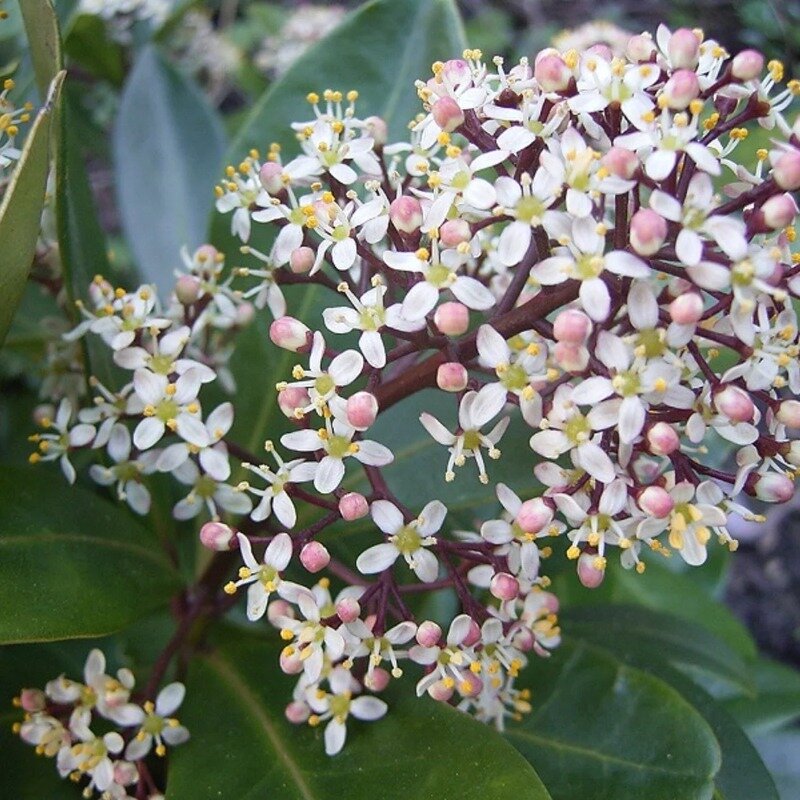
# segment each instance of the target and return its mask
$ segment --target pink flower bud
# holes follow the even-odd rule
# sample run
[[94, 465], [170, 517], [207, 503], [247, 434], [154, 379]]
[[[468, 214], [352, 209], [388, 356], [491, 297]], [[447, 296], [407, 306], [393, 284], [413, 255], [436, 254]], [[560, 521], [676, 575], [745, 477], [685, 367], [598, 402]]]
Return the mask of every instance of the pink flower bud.
[[601, 164], [614, 176], [624, 180], [629, 180], [633, 178], [640, 165], [639, 159], [634, 152], [618, 147], [613, 147], [602, 157]]
[[336, 605], [336, 612], [343, 623], [350, 623], [356, 620], [359, 616], [361, 612], [361, 608], [359, 602], [353, 597], [343, 597]]
[[737, 386], [728, 385], [714, 395], [713, 400], [715, 406], [719, 413], [727, 417], [734, 422], [750, 422], [753, 418], [755, 408], [751, 396]]
[[439, 127], [444, 131], [449, 133], [454, 131], [463, 124], [465, 116], [462, 110], [456, 101], [447, 95], [437, 100], [433, 105], [431, 111], [434, 120]]
[[339, 511], [345, 521], [353, 521], [362, 518], [367, 515], [369, 508], [367, 500], [362, 494], [355, 492], [351, 492], [342, 496], [339, 502]]
[[790, 428], [800, 428], [800, 401], [794, 400], [784, 400], [779, 407], [776, 416], [778, 421]]
[[698, 38], [692, 30], [685, 28], [680, 28], [673, 33], [670, 38], [667, 45], [667, 52], [673, 69], [692, 69], [697, 65], [699, 58], [699, 47], [700, 43]]
[[370, 427], [375, 421], [379, 409], [378, 402], [375, 396], [369, 392], [365, 391], [360, 391], [348, 398], [346, 405], [346, 417], [349, 424], [357, 430], [363, 431]]
[[305, 324], [294, 318], [289, 316], [285, 316], [274, 320], [270, 326], [269, 333], [271, 341], [277, 346], [283, 349], [293, 352], [297, 352], [308, 343], [308, 337], [311, 332]]
[[584, 552], [579, 556], [577, 564], [577, 571], [578, 577], [582, 585], [590, 589], [595, 589], [601, 585], [605, 576], [605, 570], [597, 567], [597, 562], [598, 558], [597, 554]]
[[447, 221], [439, 228], [439, 238], [442, 244], [447, 247], [455, 247], [464, 242], [468, 242], [472, 237], [472, 232], [469, 223], [463, 219], [460, 218]]
[[390, 675], [388, 671], [382, 668], [378, 667], [367, 673], [363, 681], [366, 688], [373, 692], [381, 692], [386, 688], [390, 681]]
[[538, 533], [546, 527], [552, 522], [554, 514], [550, 505], [541, 498], [533, 498], [522, 503], [515, 518], [515, 522], [519, 525], [521, 529], [527, 533]]
[[181, 275], [177, 280], [175, 286], [175, 295], [178, 301], [183, 305], [190, 305], [197, 301], [200, 295], [201, 289], [201, 282], [195, 275]]
[[658, 422], [649, 429], [646, 436], [649, 451], [656, 455], [665, 456], [677, 450], [680, 446], [680, 439], [678, 434], [670, 424], [665, 422]]
[[503, 601], [509, 601], [515, 599], [519, 593], [519, 584], [518, 580], [508, 573], [496, 573], [491, 580], [489, 589], [492, 595], [496, 598]]
[[691, 101], [695, 99], [700, 93], [700, 85], [696, 74], [690, 70], [682, 69], [675, 72], [664, 85], [660, 96], [664, 98], [668, 108], [675, 110], [682, 110], [688, 107]]
[[682, 325], [694, 324], [701, 319], [704, 309], [704, 303], [702, 297], [695, 292], [689, 292], [679, 296], [669, 304], [669, 313], [673, 322]]
[[674, 501], [671, 496], [666, 490], [659, 486], [649, 486], [642, 491], [638, 497], [638, 506], [649, 515], [660, 519], [669, 516], [674, 507]]
[[54, 419], [56, 412], [55, 406], [51, 404], [40, 404], [34, 408], [32, 415], [33, 422], [37, 425], [41, 426], [47, 419], [51, 421]]
[[568, 372], [583, 372], [588, 364], [589, 354], [587, 349], [583, 346], [564, 342], [557, 342], [553, 350], [553, 356], [556, 363], [564, 370]]
[[298, 674], [303, 671], [304, 663], [300, 656], [300, 649], [289, 646], [283, 649], [280, 654], [279, 661], [280, 669], [286, 674], [291, 675]]
[[768, 473], [763, 475], [757, 476], [754, 482], [753, 490], [756, 497], [763, 502], [776, 503], [784, 503], [791, 499], [794, 494], [794, 484], [792, 480], [784, 475], [776, 473]]
[[402, 195], [391, 202], [390, 209], [390, 220], [398, 231], [410, 234], [418, 230], [422, 224], [423, 220], [422, 208], [420, 202], [414, 197]]
[[369, 134], [373, 139], [376, 146], [381, 147], [387, 143], [388, 139], [388, 128], [387, 124], [383, 118], [376, 116], [369, 116], [364, 121], [366, 128]]
[[244, 327], [250, 324], [255, 315], [255, 308], [253, 304], [249, 302], [243, 302], [236, 308], [235, 320], [235, 324], [240, 327]]
[[269, 603], [267, 610], [267, 619], [274, 625], [280, 625], [278, 619], [282, 617], [295, 618], [294, 607], [287, 601], [281, 599], [277, 599]]
[[764, 56], [756, 50], [748, 49], [737, 54], [733, 59], [731, 63], [731, 73], [734, 78], [741, 81], [748, 81], [758, 78], [764, 69]]
[[559, 599], [552, 593], [543, 591], [542, 596], [543, 603], [548, 612], [555, 614], [559, 612], [560, 604]]
[[458, 362], [447, 362], [438, 366], [437, 373], [437, 386], [444, 391], [453, 392], [459, 392], [465, 390], [468, 380], [468, 374], [466, 368]]
[[610, 47], [604, 43], [598, 43], [593, 45], [586, 50], [587, 54], [596, 56], [610, 63], [612, 61], [614, 54]]
[[534, 77], [544, 92], [562, 92], [568, 88], [572, 76], [572, 72], [562, 58], [555, 54], [547, 54], [537, 58], [534, 69]]
[[310, 404], [310, 397], [306, 389], [298, 387], [290, 386], [278, 393], [278, 404], [285, 416], [289, 418], [295, 418], [297, 409], [307, 408]]
[[784, 193], [770, 198], [762, 205], [760, 209], [764, 223], [772, 230], [778, 230], [791, 224], [794, 220], [798, 212], [797, 206], [792, 196], [788, 193]]
[[434, 316], [434, 322], [437, 328], [444, 334], [450, 336], [457, 336], [466, 332], [469, 326], [469, 309], [464, 305], [458, 302], [452, 301], [441, 304], [436, 310]]
[[330, 555], [325, 546], [319, 542], [315, 541], [310, 541], [303, 546], [300, 553], [300, 560], [306, 570], [312, 573], [317, 573], [326, 567], [330, 561]]
[[458, 685], [459, 694], [463, 697], [474, 697], [481, 693], [483, 686], [483, 682], [476, 674], [469, 671], [463, 671], [461, 680]]
[[471, 76], [469, 64], [464, 59], [451, 59], [445, 62], [443, 72], [444, 77], [454, 84], [461, 83], [467, 81]]
[[39, 689], [23, 689], [20, 693], [20, 706], [26, 713], [34, 713], [42, 711], [46, 706], [47, 701], [44, 692]]
[[592, 324], [590, 318], [582, 312], [576, 309], [567, 309], [559, 313], [555, 319], [553, 329], [554, 338], [559, 342], [575, 345], [580, 345], [585, 342], [592, 330]]
[[480, 628], [475, 620], [471, 618], [469, 625], [469, 630], [463, 641], [464, 646], [471, 647], [477, 644], [481, 639], [481, 632]]
[[651, 37], [645, 34], [641, 34], [630, 37], [626, 46], [626, 56], [633, 62], [645, 62], [649, 60], [655, 51], [655, 46]]
[[641, 255], [650, 256], [658, 252], [667, 237], [667, 221], [654, 211], [647, 208], [640, 208], [632, 217], [630, 223], [630, 241], [635, 251]]
[[417, 642], [423, 647], [433, 647], [437, 645], [441, 638], [442, 634], [442, 630], [439, 625], [432, 621], [425, 621], [419, 625], [416, 635]]
[[301, 274], [309, 272], [315, 263], [315, 252], [311, 247], [305, 246], [301, 246], [291, 252], [289, 260], [289, 265], [292, 272], [296, 274]]
[[234, 531], [227, 525], [222, 522], [211, 521], [204, 524], [201, 529], [199, 535], [201, 543], [208, 549], [219, 552], [226, 551], [233, 549], [237, 540]]
[[535, 642], [535, 638], [532, 631], [527, 628], [520, 628], [513, 634], [513, 645], [523, 652], [529, 652], [533, 647]]
[[777, 185], [782, 189], [789, 191], [794, 191], [800, 188], [800, 151], [794, 149], [790, 149], [783, 152], [776, 160], [773, 167], [773, 176]]
[[259, 173], [259, 179], [264, 189], [269, 193], [273, 195], [278, 193], [285, 187], [282, 178], [283, 169], [281, 165], [275, 162], [268, 161], [261, 166]]
[[193, 258], [198, 264], [205, 264], [209, 262], [221, 261], [222, 258], [217, 248], [210, 244], [203, 244], [196, 249]]
[[444, 702], [448, 702], [452, 696], [454, 691], [452, 687], [450, 687], [441, 680], [440, 680], [432, 684], [428, 689], [428, 693], [431, 698], [437, 701]]
[[307, 721], [310, 715], [310, 708], [305, 702], [293, 701], [286, 706], [285, 713], [286, 719], [293, 724], [302, 724]]

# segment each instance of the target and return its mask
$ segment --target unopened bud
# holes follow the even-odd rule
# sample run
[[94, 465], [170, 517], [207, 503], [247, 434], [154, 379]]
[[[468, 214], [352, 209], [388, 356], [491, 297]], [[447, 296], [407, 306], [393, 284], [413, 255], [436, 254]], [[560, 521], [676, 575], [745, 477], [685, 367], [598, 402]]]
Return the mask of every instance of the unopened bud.
[[442, 629], [438, 624], [432, 621], [425, 621], [418, 626], [416, 637], [417, 642], [423, 647], [433, 647], [437, 645], [441, 638], [442, 634]]
[[286, 719], [293, 724], [304, 724], [308, 719], [310, 715], [310, 708], [305, 702], [293, 701], [286, 706], [285, 713]]
[[463, 111], [455, 100], [447, 95], [437, 100], [433, 105], [431, 111], [434, 120], [439, 127], [444, 131], [449, 133], [454, 131], [463, 124], [465, 118]]
[[700, 320], [704, 311], [704, 303], [702, 297], [695, 292], [689, 292], [679, 296], [672, 301], [669, 306], [669, 313], [673, 322], [682, 325], [694, 324]]
[[264, 189], [269, 193], [274, 195], [278, 193], [285, 187], [281, 177], [283, 170], [282, 166], [276, 162], [268, 161], [261, 166], [259, 173], [259, 179]]
[[572, 72], [560, 56], [552, 53], [537, 58], [534, 69], [534, 77], [544, 92], [562, 92], [568, 88], [572, 76]]
[[519, 584], [518, 580], [508, 573], [496, 573], [492, 578], [490, 583], [489, 590], [494, 597], [502, 601], [509, 601], [515, 599], [519, 593]]
[[343, 623], [350, 623], [355, 621], [359, 616], [361, 612], [361, 608], [359, 602], [353, 597], [343, 597], [336, 605], [336, 612]]
[[635, 62], [644, 62], [649, 61], [655, 51], [655, 46], [651, 37], [645, 34], [641, 34], [630, 37], [626, 46], [626, 54], [630, 61]]
[[303, 669], [304, 663], [300, 656], [300, 650], [291, 648], [284, 648], [279, 657], [279, 665], [282, 672], [289, 675], [299, 674]]
[[434, 316], [434, 322], [437, 328], [444, 334], [450, 336], [455, 336], [460, 335], [467, 331], [469, 324], [469, 309], [461, 303], [453, 301], [442, 303], [436, 310]]
[[748, 49], [737, 54], [733, 59], [731, 63], [731, 73], [734, 78], [741, 81], [748, 81], [758, 78], [764, 69], [764, 56], [759, 52], [752, 49]]
[[388, 139], [388, 128], [387, 124], [383, 118], [376, 116], [369, 116], [364, 121], [365, 127], [369, 134], [373, 139], [376, 146], [381, 147], [387, 143]]
[[525, 533], [538, 533], [550, 524], [553, 519], [553, 508], [541, 498], [534, 498], [529, 500], [524, 501], [516, 514], [515, 521]]
[[794, 400], [784, 400], [779, 407], [776, 416], [778, 421], [790, 428], [800, 428], [800, 401]]
[[289, 258], [289, 266], [292, 272], [296, 274], [301, 274], [309, 272], [312, 268], [315, 262], [315, 251], [311, 248], [307, 246], [301, 246], [292, 251]]
[[294, 607], [288, 601], [281, 599], [276, 599], [269, 603], [267, 610], [267, 617], [270, 623], [274, 625], [279, 626], [278, 620], [282, 617], [295, 618]]
[[692, 70], [682, 69], [675, 72], [664, 85], [660, 97], [663, 97], [667, 107], [673, 110], [683, 110], [700, 94], [700, 88], [699, 81], [696, 74]]
[[458, 218], [444, 223], [439, 230], [439, 239], [442, 244], [447, 247], [456, 247], [460, 244], [469, 241], [472, 237], [472, 232], [469, 224], [465, 219]]
[[642, 491], [638, 497], [638, 506], [649, 515], [658, 518], [665, 518], [671, 513], [674, 507], [674, 500], [666, 490], [659, 486], [649, 486]]
[[564, 342], [557, 342], [553, 350], [553, 356], [557, 365], [567, 372], [583, 372], [586, 368], [588, 364], [589, 356], [588, 350], [583, 346]]
[[475, 620], [471, 619], [469, 623], [469, 628], [467, 634], [463, 640], [463, 644], [468, 647], [471, 647], [477, 644], [481, 639], [481, 632], [480, 628]]
[[296, 418], [296, 412], [300, 409], [307, 408], [310, 404], [310, 396], [305, 388], [289, 386], [278, 393], [278, 403], [281, 410], [287, 418]]
[[468, 374], [466, 368], [461, 364], [457, 362], [447, 362], [438, 366], [437, 373], [437, 386], [444, 391], [453, 392], [458, 392], [462, 391], [466, 388], [468, 380]]
[[727, 417], [734, 422], [748, 422], [752, 420], [755, 410], [751, 397], [743, 390], [736, 386], [728, 385], [716, 393], [713, 398], [714, 404], [719, 413]]
[[592, 324], [590, 319], [586, 314], [576, 309], [568, 309], [560, 312], [554, 320], [553, 329], [553, 334], [556, 341], [579, 346], [585, 342], [592, 330]]
[[403, 195], [393, 200], [390, 206], [390, 219], [392, 223], [398, 231], [409, 234], [417, 231], [423, 223], [423, 216], [421, 204], [416, 198], [407, 195]]
[[776, 160], [773, 166], [773, 176], [776, 183], [780, 188], [789, 191], [794, 191], [800, 188], [800, 151], [794, 149], [790, 149], [783, 152]]
[[428, 693], [431, 698], [440, 702], [447, 702], [451, 699], [454, 690], [451, 685], [447, 684], [442, 679], [432, 684], [428, 689]]
[[369, 508], [368, 502], [362, 494], [355, 492], [351, 492], [342, 496], [339, 502], [339, 511], [345, 521], [353, 521], [362, 518], [367, 515]]
[[595, 589], [601, 585], [605, 576], [605, 570], [597, 567], [598, 556], [593, 553], [588, 553], [584, 552], [579, 556], [577, 564], [577, 571], [578, 577], [582, 585], [591, 589]]
[[667, 51], [671, 65], [675, 69], [692, 69], [697, 65], [699, 58], [699, 49], [700, 43], [698, 38], [692, 30], [685, 28], [678, 28], [670, 37], [667, 46]]
[[680, 446], [680, 437], [673, 427], [669, 423], [663, 422], [657, 422], [647, 432], [646, 437], [649, 451], [655, 455], [666, 456], [677, 450]]
[[658, 252], [667, 237], [667, 221], [654, 211], [647, 208], [641, 208], [632, 217], [630, 223], [630, 241], [635, 251], [641, 255], [650, 256]]
[[364, 431], [374, 423], [379, 411], [378, 401], [372, 393], [365, 391], [360, 391], [348, 398], [346, 405], [346, 417], [349, 424], [357, 430]]
[[388, 685], [391, 677], [389, 672], [381, 667], [377, 667], [366, 674], [363, 681], [366, 688], [373, 692], [382, 692]]
[[308, 337], [310, 333], [310, 329], [303, 323], [295, 318], [289, 316], [285, 316], [274, 320], [270, 326], [269, 333], [271, 341], [277, 346], [283, 349], [293, 352], [298, 352], [300, 349], [308, 344]]
[[33, 422], [37, 425], [41, 426], [46, 420], [54, 420], [56, 413], [56, 409], [54, 405], [45, 403], [39, 405], [34, 408], [32, 415]]
[[787, 193], [774, 196], [765, 201], [760, 210], [764, 224], [774, 231], [785, 227], [791, 224], [794, 220], [798, 212], [797, 206], [792, 196]]
[[618, 147], [612, 147], [602, 158], [601, 163], [611, 174], [618, 178], [625, 180], [631, 180], [640, 166], [640, 161], [634, 152]]
[[768, 473], [758, 476], [754, 476], [752, 491], [756, 498], [764, 502], [773, 503], [784, 503], [791, 499], [794, 493], [794, 483], [791, 479], [784, 475], [776, 473]]
[[183, 305], [190, 305], [196, 302], [200, 296], [201, 288], [201, 284], [200, 279], [193, 275], [181, 275], [177, 280], [175, 286], [175, 295], [178, 301]]
[[305, 544], [301, 550], [300, 555], [300, 560], [306, 570], [312, 573], [317, 573], [326, 567], [330, 561], [330, 554], [324, 545], [316, 541], [312, 541]]
[[207, 548], [211, 550], [220, 552], [230, 550], [234, 548], [236, 541], [235, 533], [229, 526], [223, 523], [214, 521], [211, 521], [204, 524], [201, 528], [199, 535], [201, 543]]
[[46, 707], [47, 701], [44, 692], [39, 689], [23, 689], [20, 694], [20, 706], [26, 713], [34, 713], [42, 711]]

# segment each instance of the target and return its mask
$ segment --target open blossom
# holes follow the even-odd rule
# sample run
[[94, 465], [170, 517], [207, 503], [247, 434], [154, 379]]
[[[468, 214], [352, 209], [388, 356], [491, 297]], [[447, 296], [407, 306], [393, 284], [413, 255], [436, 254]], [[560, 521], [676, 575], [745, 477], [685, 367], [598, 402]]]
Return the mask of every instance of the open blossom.
[[454, 466], [463, 466], [467, 458], [474, 458], [478, 467], [479, 480], [483, 483], [489, 483], [481, 448], [487, 449], [490, 458], [497, 459], [501, 454], [496, 446], [509, 424], [510, 418], [506, 417], [496, 424], [487, 435], [479, 430], [499, 414], [506, 402], [506, 393], [504, 388], [498, 384], [491, 384], [476, 392], [467, 392], [461, 402], [459, 408], [459, 433], [453, 434], [438, 420], [426, 412], [421, 415], [420, 421], [431, 436], [439, 443], [448, 447], [450, 454], [445, 473], [445, 480], [452, 481], [455, 477]]
[[435, 535], [441, 527], [447, 512], [446, 507], [440, 501], [432, 501], [425, 506], [417, 518], [406, 524], [402, 512], [389, 501], [378, 500], [371, 505], [371, 515], [376, 524], [388, 537], [387, 541], [369, 548], [362, 553], [357, 560], [357, 567], [363, 574], [373, 574], [390, 568], [401, 555], [408, 565], [423, 582], [433, 582], [438, 574], [439, 566], [435, 555], [427, 548], [436, 543]]
[[41, 423], [46, 432], [39, 434], [34, 434], [30, 439], [37, 444], [38, 450], [30, 456], [31, 463], [45, 462], [55, 460], [59, 461], [63, 474], [70, 483], [75, 483], [76, 473], [68, 455], [72, 449], [87, 446], [94, 439], [96, 431], [95, 426], [82, 422], [72, 425], [73, 409], [71, 402], [66, 398], [60, 402], [54, 421], [48, 418], [41, 419]]

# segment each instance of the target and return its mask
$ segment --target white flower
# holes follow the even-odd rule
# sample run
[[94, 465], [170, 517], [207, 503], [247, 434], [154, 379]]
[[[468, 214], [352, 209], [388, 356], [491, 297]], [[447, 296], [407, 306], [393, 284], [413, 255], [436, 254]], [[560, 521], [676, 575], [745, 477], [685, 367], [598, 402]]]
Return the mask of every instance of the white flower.
[[173, 515], [176, 519], [183, 520], [194, 518], [205, 508], [213, 519], [219, 519], [219, 509], [237, 514], [248, 514], [252, 508], [252, 502], [245, 493], [225, 483], [216, 480], [210, 475], [201, 473], [194, 461], [189, 459], [173, 470], [172, 474], [179, 482], [192, 487], [188, 495], [177, 503], [173, 509]]
[[379, 500], [373, 503], [370, 510], [374, 523], [389, 537], [386, 542], [368, 548], [357, 558], [356, 567], [364, 574], [374, 574], [390, 568], [399, 556], [403, 557], [408, 565], [422, 582], [432, 583], [438, 575], [438, 562], [434, 554], [425, 548], [436, 543], [435, 533], [439, 531], [447, 513], [446, 507], [440, 502], [435, 500], [428, 503], [417, 518], [406, 524], [401, 511], [389, 501]]
[[87, 423], [80, 423], [71, 427], [73, 408], [69, 399], [65, 398], [60, 403], [54, 421], [47, 418], [41, 420], [42, 427], [51, 432], [33, 435], [29, 439], [38, 444], [38, 452], [33, 453], [29, 459], [31, 463], [59, 460], [62, 471], [69, 483], [74, 483], [76, 476], [75, 470], [69, 459], [69, 453], [71, 449], [88, 446], [95, 436], [96, 431], [94, 426]]
[[[355, 659], [368, 656], [367, 677], [366, 685], [369, 685], [369, 678], [377, 667], [384, 661], [388, 661], [391, 665], [391, 673], [394, 678], [402, 677], [403, 671], [398, 665], [398, 658], [407, 655], [402, 651], [396, 651], [394, 646], [408, 643], [415, 635], [417, 628], [415, 623], [408, 621], [401, 622], [389, 629], [379, 636], [373, 632], [374, 622], [372, 626], [363, 621], [359, 619], [346, 625], [348, 637], [347, 654], [350, 659]], [[355, 643], [350, 641], [351, 636]]]
[[353, 697], [354, 692], [358, 691], [359, 685], [348, 670], [342, 667], [333, 668], [327, 679], [331, 692], [325, 692], [310, 686], [306, 694], [308, 704], [315, 713], [315, 725], [328, 720], [324, 733], [325, 751], [330, 757], [341, 751], [346, 739], [346, 722], [349, 716], [365, 721], [374, 721], [384, 716], [388, 708], [385, 702], [373, 696]]
[[174, 682], [163, 688], [156, 697], [155, 704], [148, 700], [140, 711], [140, 718], [137, 723], [142, 727], [129, 743], [125, 751], [125, 758], [131, 761], [136, 761], [145, 757], [150, 751], [155, 741], [155, 753], [163, 757], [166, 753], [166, 745], [175, 746], [186, 742], [189, 738], [189, 732], [173, 716], [183, 701], [186, 689], [182, 683]]
[[459, 434], [453, 434], [431, 415], [426, 412], [420, 416], [420, 422], [437, 442], [448, 447], [450, 454], [445, 474], [445, 480], [449, 482], [455, 478], [453, 466], [463, 466], [467, 458], [474, 458], [478, 467], [479, 479], [485, 485], [489, 480], [480, 448], [487, 448], [490, 459], [498, 459], [501, 454], [496, 446], [509, 424], [511, 418], [505, 417], [486, 435], [479, 430], [499, 413], [506, 403], [506, 390], [499, 384], [489, 384], [477, 392], [471, 391], [465, 394], [459, 406]]
[[440, 680], [451, 687], [460, 686], [463, 681], [463, 671], [468, 670], [470, 665], [475, 659], [474, 648], [464, 645], [474, 621], [466, 614], [460, 614], [453, 619], [450, 625], [444, 647], [438, 645], [430, 646], [415, 645], [409, 651], [409, 658], [415, 662], [424, 666], [432, 665], [433, 669], [417, 682], [416, 691], [418, 697]]
[[201, 383], [208, 383], [216, 378], [214, 371], [207, 366], [193, 359], [181, 358], [181, 354], [191, 339], [189, 326], [181, 326], [160, 336], [155, 328], [151, 333], [150, 339], [151, 345], [149, 350], [139, 346], [130, 346], [113, 352], [113, 360], [118, 366], [130, 370], [146, 369], [156, 374], [167, 376], [174, 373], [181, 375], [189, 369], [193, 369]]

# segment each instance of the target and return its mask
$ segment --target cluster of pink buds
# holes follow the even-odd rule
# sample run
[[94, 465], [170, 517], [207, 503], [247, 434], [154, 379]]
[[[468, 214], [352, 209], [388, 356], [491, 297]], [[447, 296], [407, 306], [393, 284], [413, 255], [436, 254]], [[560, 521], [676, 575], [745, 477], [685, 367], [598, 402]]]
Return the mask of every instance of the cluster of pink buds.
[[[195, 496], [217, 500], [200, 540], [214, 551], [240, 550], [243, 566], [224, 589], [231, 597], [246, 587], [249, 619], [268, 618], [286, 642], [279, 665], [299, 679], [286, 715], [294, 722], [325, 723], [326, 750], [333, 754], [343, 746], [348, 718], [376, 720], [387, 708], [375, 695], [407, 671], [416, 673], [417, 693], [454, 703], [499, 726], [528, 709], [527, 693], [514, 684], [529, 659], [559, 644], [558, 605], [541, 565], [556, 547], [567, 553], [585, 587], [600, 585], [610, 557], [641, 573], [649, 559], [676, 554], [690, 565], [703, 564], [713, 538], [734, 550], [728, 526], [731, 516], [755, 517], [741, 496], [782, 503], [793, 495], [800, 450], [791, 437], [800, 424], [800, 349], [793, 298], [800, 295], [800, 261], [792, 251], [796, 205], [791, 193], [800, 187], [800, 126], [783, 118], [800, 82], [783, 82], [783, 67], [750, 50], [733, 57], [699, 31], [660, 28], [656, 37], [634, 35], [621, 58], [601, 45], [582, 53], [549, 49], [510, 67], [475, 50], [433, 68], [433, 77], [416, 85], [424, 110], [411, 125], [410, 141], [389, 144], [383, 119], [356, 116], [357, 91], [310, 94], [311, 118], [292, 125], [302, 153], [286, 161], [275, 144], [264, 160], [253, 150], [217, 188], [217, 205], [257, 265], [236, 272], [259, 280], [242, 294], [220, 288], [210, 301], [222, 315], [241, 313], [243, 296], [271, 310], [270, 340], [298, 361], [278, 379], [275, 401], [287, 420], [266, 444], [269, 464], [227, 439], [231, 412], [219, 409], [203, 424], [195, 397], [211, 366], [182, 358], [187, 333], [156, 313], [148, 296], [104, 299], [83, 325], [108, 341], [120, 366], [135, 370], [133, 383], [82, 424], [118, 431], [116, 419], [143, 417], [132, 436], [140, 471], [193, 468]], [[446, 589], [454, 592], [460, 608], [450, 621], [418, 616], [413, 597]], [[281, 286], [305, 283], [323, 307], [314, 320], [288, 315]], [[753, 124], [772, 131], [772, 145], [740, 164], [736, 151]], [[451, 497], [483, 496], [497, 511], [466, 522]], [[91, 435], [63, 413], [56, 453]], [[166, 427], [180, 438], [150, 461], [141, 453], [159, 440]], [[249, 480], [227, 485], [229, 452], [242, 463]], [[259, 226], [273, 229], [268, 253], [248, 243]], [[187, 275], [175, 295], [191, 302], [193, 280]], [[121, 462], [130, 463], [129, 442], [118, 433]], [[215, 507], [250, 518], [220, 520]]]

